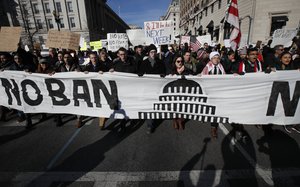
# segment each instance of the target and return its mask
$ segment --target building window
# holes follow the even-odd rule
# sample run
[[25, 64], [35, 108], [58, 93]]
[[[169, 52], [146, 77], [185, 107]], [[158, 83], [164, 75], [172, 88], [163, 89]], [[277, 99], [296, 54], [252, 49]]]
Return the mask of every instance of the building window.
[[40, 19], [36, 19], [37, 24], [38, 28], [39, 29], [43, 29], [43, 27], [42, 23]]
[[71, 28], [77, 27], [76, 26], [74, 17], [70, 17], [70, 20]]
[[174, 13], [173, 15], [175, 18], [176, 14], [176, 13]]
[[50, 9], [49, 3], [44, 3], [45, 11], [46, 13], [50, 13], [51, 12]]
[[73, 9], [72, 2], [68, 1], [70, 2], [67, 2], [68, 13], [69, 12], [73, 12]]
[[64, 23], [63, 18], [60, 18], [60, 28], [65, 28], [65, 27]]
[[56, 2], [56, 8], [57, 12], [61, 13], [62, 12], [61, 3], [60, 2]]
[[222, 0], [219, 0], [218, 4], [218, 8], [221, 9], [222, 4]]
[[208, 11], [207, 10], [207, 6], [205, 9], [205, 16], [207, 16]]
[[174, 18], [174, 21], [176, 21], [176, 18]]
[[272, 23], [271, 21], [271, 27], [270, 36], [272, 36], [275, 30], [280, 29], [281, 29], [285, 26], [286, 26], [287, 21], [289, 20], [287, 16], [273, 16], [271, 19]]
[[50, 29], [52, 29], [54, 27], [53, 24], [52, 19], [48, 19], [48, 24]]
[[211, 7], [211, 12], [213, 15], [214, 9], [214, 4], [212, 4]]
[[231, 0], [227, 0], [227, 4], [229, 4]]
[[39, 14], [39, 11], [38, 4], [33, 4], [32, 7], [33, 5], [33, 9], [35, 14]]

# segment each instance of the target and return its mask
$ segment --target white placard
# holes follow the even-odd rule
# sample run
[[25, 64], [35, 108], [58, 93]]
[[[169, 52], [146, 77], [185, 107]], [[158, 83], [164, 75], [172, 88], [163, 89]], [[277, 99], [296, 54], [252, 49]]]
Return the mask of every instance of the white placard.
[[278, 29], [274, 31], [273, 36], [271, 47], [272, 48], [277, 45], [283, 45], [285, 47], [290, 47], [292, 43], [292, 39], [296, 36], [298, 31], [295, 29]]
[[144, 24], [145, 36], [152, 39], [152, 43], [155, 45], [162, 45], [173, 44], [174, 40], [174, 28], [173, 21], [171, 20], [168, 20], [164, 21], [154, 21], [144, 22]]
[[109, 33], [107, 34], [108, 50], [114, 52], [118, 51], [119, 48], [124, 47], [126, 49], [128, 49], [128, 38], [126, 33]]

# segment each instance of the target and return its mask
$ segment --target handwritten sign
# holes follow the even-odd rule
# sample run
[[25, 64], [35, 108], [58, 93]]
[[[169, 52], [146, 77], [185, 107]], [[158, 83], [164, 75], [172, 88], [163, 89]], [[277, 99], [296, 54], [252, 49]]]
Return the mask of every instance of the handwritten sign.
[[48, 33], [48, 38], [46, 44], [47, 47], [60, 48], [67, 49], [78, 50], [79, 45], [80, 41], [80, 34], [68, 31], [62, 31], [50, 30]]
[[19, 42], [22, 29], [21, 27], [1, 27], [0, 36], [0, 51], [7, 52], [16, 51], [18, 47], [18, 44]]
[[92, 41], [90, 42], [90, 46], [92, 50], [98, 50], [102, 48], [102, 43], [99, 39], [99, 41]]
[[119, 48], [124, 47], [126, 49], [128, 49], [128, 38], [126, 33], [108, 33], [107, 36], [108, 46], [108, 50], [112, 51], [113, 52], [118, 51]]
[[145, 37], [146, 36], [148, 38], [152, 38], [153, 42], [153, 44], [158, 45], [172, 44], [173, 43], [174, 35], [174, 28], [173, 21], [171, 20], [168, 20], [164, 21], [156, 21], [144, 22]]
[[197, 38], [198, 42], [199, 40], [201, 44], [207, 43], [209, 43], [207, 44], [211, 46], [212, 45], [211, 36], [209, 33], [208, 35], [198, 36]]
[[185, 45], [183, 44], [187, 43], [189, 46], [190, 44], [190, 36], [181, 36], [180, 43], [181, 44]]
[[271, 49], [272, 48], [277, 45], [284, 45], [284, 47], [288, 47], [291, 46], [292, 43], [292, 39], [296, 36], [298, 31], [295, 29], [287, 29], [289, 30], [282, 29], [278, 29], [274, 31], [273, 36], [273, 40], [271, 45]]

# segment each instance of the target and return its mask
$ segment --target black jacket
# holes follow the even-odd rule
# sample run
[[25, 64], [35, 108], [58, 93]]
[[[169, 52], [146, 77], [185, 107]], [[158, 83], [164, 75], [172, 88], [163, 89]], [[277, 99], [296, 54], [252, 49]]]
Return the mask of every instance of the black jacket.
[[155, 62], [153, 66], [152, 67], [151, 63], [148, 58], [142, 62], [138, 71], [139, 76], [140, 75], [147, 74], [153, 74], [166, 75], [166, 70], [164, 65], [162, 61], [157, 58], [156, 57]]
[[113, 64], [114, 71], [118, 72], [133, 73], [137, 73], [137, 64], [133, 58], [131, 57], [127, 57], [126, 61], [124, 62], [123, 62], [119, 59], [115, 60]]

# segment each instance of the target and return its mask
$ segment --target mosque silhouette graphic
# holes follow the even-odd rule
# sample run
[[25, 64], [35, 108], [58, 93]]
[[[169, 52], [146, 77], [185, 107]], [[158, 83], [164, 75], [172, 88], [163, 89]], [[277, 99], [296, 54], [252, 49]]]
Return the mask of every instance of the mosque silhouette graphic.
[[161, 119], [182, 118], [195, 120], [205, 122], [228, 123], [230, 118], [224, 117], [215, 116], [216, 112], [216, 106], [212, 106], [207, 103], [208, 98], [205, 94], [204, 96], [201, 86], [196, 82], [192, 80], [187, 80], [183, 75], [182, 78], [175, 81], [170, 82], [163, 88], [162, 93], [159, 97], [159, 102], [153, 104], [153, 111], [145, 112], [139, 112], [138, 114], [140, 119]]

